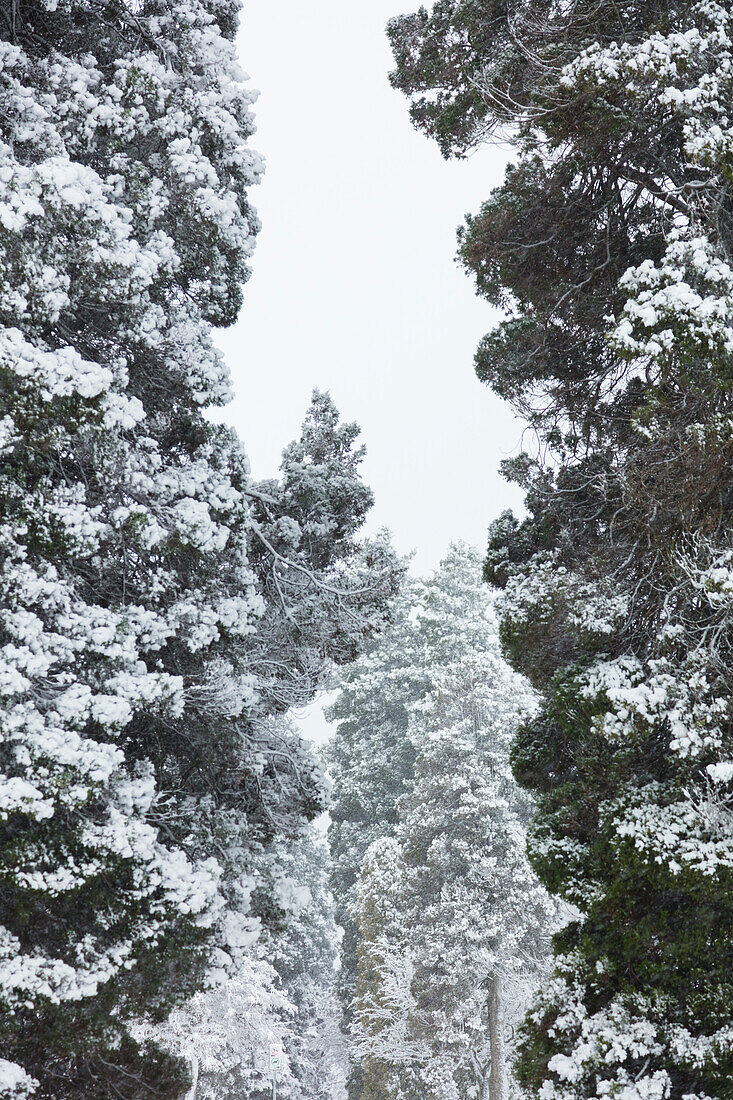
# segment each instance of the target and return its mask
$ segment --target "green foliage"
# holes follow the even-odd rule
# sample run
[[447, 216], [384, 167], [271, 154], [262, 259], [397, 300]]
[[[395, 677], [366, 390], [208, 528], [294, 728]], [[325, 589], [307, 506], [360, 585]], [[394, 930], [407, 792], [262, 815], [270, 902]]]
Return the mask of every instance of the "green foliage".
[[538, 454], [513, 460], [504, 472], [526, 490], [527, 518], [500, 517], [490, 531], [485, 577], [499, 588], [504, 651], [544, 694], [543, 710], [520, 729], [512, 752], [515, 775], [538, 796], [539, 812], [530, 837], [530, 856], [545, 884], [580, 908], [580, 918], [556, 939], [556, 972], [525, 1023], [521, 1075], [524, 1086], [544, 1100], [727, 1098], [731, 1097], [730, 924], [733, 817], [733, 658], [731, 429], [733, 360], [732, 149], [726, 107], [730, 100], [731, 8], [714, 0], [562, 4], [510, 0], [499, 6], [441, 2], [389, 25], [397, 66], [392, 81], [411, 98], [413, 118], [450, 156], [495, 132], [512, 137], [517, 155], [503, 182], [459, 232], [459, 257], [484, 298], [505, 310], [505, 320], [480, 343], [476, 372], [530, 421]]
[[361, 480], [357, 426], [343, 425], [329, 397], [316, 394], [300, 438], [285, 452], [281, 478], [259, 487], [233, 430], [211, 422], [204, 409], [227, 401], [231, 385], [210, 328], [235, 320], [259, 224], [248, 198], [263, 166], [248, 144], [253, 129], [252, 100], [234, 53], [239, 0], [25, 0], [0, 7], [0, 1054], [2, 1100], [34, 1094], [41, 1100], [178, 1098], [186, 1081], [185, 1063], [135, 1038], [207, 984], [242, 972], [259, 932], [277, 928], [283, 916], [262, 867], [272, 844], [292, 837], [325, 807], [324, 771], [302, 738], [272, 717], [312, 700], [334, 664], [348, 661], [384, 626], [403, 571], [384, 538], [358, 539], [372, 496]]

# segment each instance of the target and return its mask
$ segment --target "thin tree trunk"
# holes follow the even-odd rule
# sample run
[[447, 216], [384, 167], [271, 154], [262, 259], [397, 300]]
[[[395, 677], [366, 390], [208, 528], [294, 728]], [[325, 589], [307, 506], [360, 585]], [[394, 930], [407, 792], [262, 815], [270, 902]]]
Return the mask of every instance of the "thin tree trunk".
[[194, 1055], [192, 1055], [191, 1060], [192, 1084], [190, 1091], [186, 1095], [185, 1100], [196, 1100], [196, 1095], [198, 1086], [199, 1070], [199, 1063], [198, 1058]]
[[497, 975], [491, 982], [488, 1005], [488, 1015], [489, 1037], [491, 1060], [486, 1100], [506, 1100], [507, 1093], [506, 1084], [505, 1050], [503, 1018], [503, 1009], [501, 995], [501, 981]]
[[482, 1073], [481, 1082], [480, 1100], [489, 1100], [489, 1087], [490, 1069], [491, 1063], [488, 1063], [484, 1068]]

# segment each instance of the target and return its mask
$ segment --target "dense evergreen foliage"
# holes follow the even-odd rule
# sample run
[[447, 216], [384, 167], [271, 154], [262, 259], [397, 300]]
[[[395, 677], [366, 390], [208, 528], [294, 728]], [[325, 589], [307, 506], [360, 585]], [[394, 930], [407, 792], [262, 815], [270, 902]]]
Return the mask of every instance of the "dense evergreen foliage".
[[270, 719], [312, 697], [330, 664], [351, 659], [383, 624], [401, 573], [384, 541], [356, 542], [372, 497], [360, 480], [355, 427], [341, 424], [329, 397], [316, 393], [299, 441], [285, 451], [280, 479], [257, 486], [235, 434], [207, 420], [205, 409], [226, 399], [230, 385], [209, 328], [234, 321], [258, 224], [247, 197], [261, 166], [249, 147], [251, 99], [234, 58], [237, 0], [14, 0], [0, 9], [0, 936], [0, 1094], [51, 1100], [178, 1097], [188, 1074], [181, 1060], [131, 1037], [129, 1020], [159, 1020], [197, 989], [246, 968], [272, 908], [263, 866], [268, 845], [293, 835], [323, 807], [323, 772], [300, 737]]
[[708, 0], [545, 0], [439, 0], [432, 9], [395, 19], [389, 27], [397, 65], [392, 81], [411, 98], [414, 121], [454, 156], [496, 132], [512, 138], [517, 152], [504, 181], [460, 233], [460, 256], [482, 295], [505, 310], [506, 320], [483, 340], [477, 355], [477, 373], [528, 418], [538, 441], [537, 452], [509, 462], [506, 473], [526, 489], [527, 518], [502, 517], [492, 528], [485, 576], [503, 590], [502, 639], [512, 660], [544, 694], [546, 704], [515, 741], [514, 772], [540, 799], [531, 844], [533, 862], [547, 885], [583, 911], [557, 940], [557, 971], [526, 1023], [521, 1077], [542, 1100], [619, 1097], [625, 1100], [722, 1100], [733, 1096], [733, 884], [732, 641], [733, 270], [731, 266], [733, 15], [730, 4]]
[[[452, 158], [496, 137], [515, 147], [504, 181], [459, 231], [459, 260], [503, 320], [478, 347], [476, 372], [528, 422], [531, 448], [504, 465], [526, 494], [525, 515], [504, 514], [492, 525], [483, 577], [475, 553], [457, 546], [430, 580], [407, 582], [386, 537], [360, 536], [373, 497], [361, 478], [358, 433], [317, 390], [276, 477], [255, 482], [237, 435], [208, 412], [229, 399], [229, 379], [211, 332], [236, 320], [259, 225], [249, 197], [263, 166], [251, 147], [253, 99], [234, 55], [240, 0], [11, 0], [0, 6], [0, 1100], [181, 1100], [268, 1100], [270, 1042], [282, 1044], [281, 1093], [290, 1100], [364, 1100], [673, 1100], [733, 1100], [733, 120], [733, 5], [727, 0], [441, 0], [390, 22], [395, 86], [410, 99], [413, 122]], [[314, 822], [329, 803], [324, 765], [287, 714], [312, 700], [344, 668], [331, 716], [339, 725], [329, 757], [335, 783], [329, 851]], [[515, 1077], [504, 1071], [512, 1026], [544, 973], [519, 1037]], [[555, 935], [554, 971], [544, 972], [548, 935], [560, 909], [572, 917]], [[355, 1057], [347, 1084], [344, 1033]]]

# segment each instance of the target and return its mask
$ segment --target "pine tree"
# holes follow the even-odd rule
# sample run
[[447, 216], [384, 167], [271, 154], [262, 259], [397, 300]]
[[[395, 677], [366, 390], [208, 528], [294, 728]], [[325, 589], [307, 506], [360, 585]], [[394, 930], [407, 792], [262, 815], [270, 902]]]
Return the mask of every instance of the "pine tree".
[[363, 1066], [356, 1083], [361, 1100], [479, 1095], [498, 1100], [505, 1095], [504, 1012], [510, 1000], [521, 1004], [541, 972], [556, 911], [528, 867], [525, 851], [526, 825], [533, 805], [510, 776], [509, 743], [520, 718], [532, 710], [532, 693], [501, 659], [491, 594], [482, 583], [478, 554], [455, 546], [432, 579], [417, 586], [417, 599], [402, 628], [412, 633], [402, 658], [414, 664], [395, 676], [395, 638], [387, 636], [383, 644], [389, 655], [377, 675], [375, 659], [365, 676], [364, 697], [370, 704], [363, 712], [353, 707], [360, 698], [357, 669], [351, 670], [348, 691], [337, 707], [350, 710], [351, 720], [344, 724], [349, 750], [355, 747], [354, 729], [364, 728], [363, 745], [374, 746], [367, 733], [392, 713], [395, 685], [411, 683], [414, 698], [401, 704], [406, 715], [400, 737], [410, 746], [411, 774], [402, 781], [402, 794], [392, 789], [394, 822], [367, 848], [349, 904], [356, 929], [357, 973], [352, 1031]]
[[[182, 1058], [190, 1068], [191, 1089], [185, 1093], [185, 1100], [229, 1100], [234, 1096], [259, 1097], [269, 1095], [271, 1088], [269, 1061], [269, 1046], [285, 1044], [289, 1035], [289, 1024], [296, 1010], [279, 986], [277, 973], [269, 963], [251, 956], [241, 960], [237, 973], [212, 989], [197, 992], [183, 1006], [175, 1008], [162, 1025], [139, 1024], [132, 1027], [137, 1041], [153, 1040]], [[286, 1061], [281, 1074], [281, 1080], [289, 1094], [293, 1079]]]
[[297, 1100], [342, 1100], [345, 1095], [346, 1055], [344, 1039], [340, 1029], [340, 1012], [336, 992], [337, 969], [341, 936], [334, 917], [334, 900], [329, 887], [330, 855], [325, 836], [313, 824], [286, 847], [282, 845], [272, 853], [272, 866], [277, 880], [273, 893], [283, 913], [282, 926], [262, 946], [263, 953], [276, 969], [283, 989], [295, 1008], [284, 1043], [285, 1052], [294, 1081], [290, 1094]]
[[160, 785], [153, 759], [156, 731], [179, 724], [196, 649], [199, 612], [210, 609], [211, 626], [228, 619], [234, 632], [246, 632], [258, 614], [255, 594], [242, 585], [242, 535], [225, 560], [214, 559], [245, 512], [243, 460], [225, 433], [205, 427], [201, 407], [223, 396], [227, 381], [208, 337], [206, 321], [230, 319], [255, 228], [245, 197], [259, 170], [248, 150], [249, 98], [238, 79], [231, 47], [204, 5], [137, 15], [118, 4], [85, 17], [80, 4], [44, 2], [10, 6], [2, 15], [2, 318], [0, 365], [3, 398], [2, 507], [3, 763], [1, 1049], [52, 1097], [179, 1093], [180, 1074], [166, 1055], [136, 1048], [122, 1022], [131, 1011], [163, 1012], [200, 981], [208, 929], [215, 917], [219, 871], [212, 858], [191, 859], [175, 836], [169, 844], [151, 822]]
[[49, 1100], [178, 1097], [186, 1080], [186, 1066], [159, 1048], [141, 1046], [127, 1029], [130, 1018], [160, 1019], [208, 980], [238, 967], [258, 920], [249, 903], [253, 852], [298, 828], [323, 807], [322, 777], [294, 738], [285, 748], [268, 717], [312, 696], [332, 661], [348, 660], [383, 622], [400, 573], [384, 541], [363, 545], [354, 538], [372, 498], [359, 480], [355, 428], [341, 425], [328, 397], [317, 395], [300, 439], [285, 456], [281, 480], [265, 489], [253, 483], [240, 443], [229, 429], [210, 424], [204, 411], [229, 395], [227, 372], [211, 342], [210, 327], [235, 320], [258, 223], [246, 197], [261, 168], [249, 147], [251, 98], [234, 58], [237, 0], [147, 0], [140, 4], [78, 0], [16, 0], [0, 12], [0, 689], [2, 712], [0, 755], [0, 1079], [8, 1097], [32, 1092]]
[[[334, 785], [334, 796], [330, 811], [329, 842], [333, 860], [331, 876], [336, 918], [344, 932], [340, 958], [339, 990], [345, 1030], [350, 1027], [352, 1002], [357, 979], [357, 933], [352, 913], [358, 871], [367, 849], [375, 840], [393, 835], [397, 824], [397, 803], [411, 777], [415, 752], [407, 736], [410, 707], [429, 689], [429, 681], [420, 663], [421, 641], [414, 628], [410, 612], [417, 593], [408, 582], [395, 605], [393, 624], [367, 653], [341, 673], [338, 695], [326, 715], [337, 724], [337, 734], [328, 746], [328, 757]], [[350, 1083], [350, 1095], [359, 1095], [359, 1066], [354, 1066]]]
[[492, 527], [486, 577], [503, 588], [502, 639], [513, 661], [545, 695], [545, 706], [517, 737], [514, 773], [540, 797], [531, 846], [534, 864], [546, 885], [583, 911], [557, 939], [557, 969], [526, 1024], [522, 1072], [524, 1083], [545, 1100], [617, 1096], [630, 1100], [733, 1097], [733, 1032], [731, 1028], [731, 723], [730, 508], [732, 296], [729, 102], [732, 28], [730, 5], [709, 0], [656, 3], [458, 3], [442, 0], [432, 9], [392, 21], [390, 32], [398, 64], [392, 80], [412, 98], [415, 122], [438, 138], [445, 154], [460, 154], [495, 131], [512, 134], [518, 158], [499, 187], [461, 232], [461, 256], [483, 296], [506, 309], [507, 319], [478, 347], [477, 372], [529, 419], [541, 440], [538, 457], [523, 455], [506, 465], [508, 474], [526, 488], [527, 519], [505, 515]]
[[[414, 786], [401, 802], [399, 838], [405, 864], [403, 918], [414, 967], [412, 989], [415, 1000], [412, 1031], [425, 1042], [421, 1070], [443, 1062], [443, 1076], [452, 1082], [456, 1095], [477, 1095], [488, 1100], [504, 1100], [509, 1093], [507, 1038], [530, 994], [544, 974], [550, 931], [557, 926], [557, 912], [529, 867], [526, 854], [526, 829], [533, 805], [514, 782], [509, 766], [509, 741], [521, 713], [522, 687], [476, 649], [473, 658], [463, 661], [448, 683], [443, 683], [435, 706], [415, 717], [410, 738], [421, 746], [416, 762]], [[443, 1096], [444, 1085], [434, 1095]]]
[[383, 1100], [387, 1098], [409, 1096], [414, 1083], [409, 1071], [410, 1060], [421, 1050], [410, 1037], [409, 1029], [415, 1003], [411, 987], [413, 972], [411, 955], [405, 944], [402, 903], [405, 887], [404, 865], [399, 843], [394, 837], [385, 836], [376, 840], [367, 848], [358, 870], [350, 913], [354, 926], [354, 950], [356, 957], [354, 984], [349, 991], [353, 998], [353, 1020], [349, 1021], [353, 1049], [360, 1062], [350, 1082], [350, 1092], [361, 1100]]

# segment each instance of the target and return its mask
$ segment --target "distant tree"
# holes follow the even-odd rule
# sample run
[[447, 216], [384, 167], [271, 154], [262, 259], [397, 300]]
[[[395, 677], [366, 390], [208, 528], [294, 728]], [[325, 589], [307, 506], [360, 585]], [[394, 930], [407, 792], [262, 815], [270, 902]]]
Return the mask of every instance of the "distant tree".
[[733, 25], [730, 5], [713, 0], [467, 3], [444, 0], [390, 25], [397, 66], [392, 80], [411, 97], [414, 120], [452, 156], [498, 131], [515, 142], [517, 158], [500, 186], [460, 233], [461, 257], [482, 295], [505, 310], [505, 319], [478, 347], [477, 372], [529, 419], [539, 441], [538, 453], [507, 462], [506, 473], [526, 489], [527, 518], [502, 517], [492, 528], [485, 575], [503, 589], [501, 634], [507, 654], [545, 695], [545, 706], [520, 732], [514, 750], [515, 775], [540, 798], [531, 844], [533, 863], [547, 886], [583, 911], [557, 939], [557, 970], [526, 1022], [521, 1079], [544, 1100], [730, 1098], [733, 1094], [733, 1031], [731, 1023], [733, 773], [731, 627], [731, 373], [733, 338], [730, 103]]
[[345, 1040], [340, 1027], [340, 1007], [335, 993], [341, 936], [334, 917], [334, 900], [329, 887], [330, 855], [325, 836], [311, 825], [284, 850], [273, 852], [274, 896], [283, 913], [282, 924], [262, 945], [261, 951], [278, 972], [282, 987], [295, 1009], [285, 1041], [285, 1050], [294, 1082], [290, 1094], [297, 1100], [344, 1100], [347, 1066]]
[[[186, 1094], [186, 1100], [229, 1100], [234, 1096], [266, 1096], [270, 1088], [269, 1045], [285, 1045], [288, 1034], [288, 1024], [296, 1009], [278, 987], [277, 975], [272, 966], [261, 960], [246, 958], [240, 965], [237, 973], [212, 990], [198, 992], [183, 1006], [174, 1010], [163, 1024], [155, 1027], [145, 1024], [134, 1029], [138, 1040], [152, 1039], [184, 1058], [191, 1071], [191, 1088]], [[280, 1074], [286, 1087], [293, 1081], [290, 1069], [286, 1061]]]
[[508, 762], [508, 735], [517, 724], [517, 700], [493, 669], [480, 670], [478, 661], [474, 670], [487, 676], [483, 690], [456, 682], [452, 699], [445, 698], [413, 728], [412, 737], [425, 737], [417, 759], [415, 785], [401, 806], [400, 837], [405, 865], [404, 925], [414, 970], [411, 987], [416, 1002], [411, 1031], [427, 1045], [420, 1065], [430, 1072], [433, 1062], [443, 1062], [444, 1075], [455, 1082], [456, 1095], [476, 1095], [489, 1100], [503, 1100], [508, 1094], [508, 1029], [518, 1023], [517, 1013], [545, 973], [550, 933], [557, 925], [557, 911], [529, 866], [526, 854], [526, 827], [533, 807], [513, 781]]
[[[412, 612], [404, 618], [413, 636], [403, 655], [411, 664], [410, 682], [415, 690], [400, 735], [411, 746], [412, 770], [394, 796], [394, 823], [367, 848], [349, 905], [356, 930], [357, 972], [352, 1030], [363, 1070], [355, 1083], [361, 1100], [475, 1095], [499, 1100], [506, 1095], [505, 1008], [523, 1004], [542, 971], [557, 910], [528, 867], [525, 850], [526, 826], [532, 810], [531, 800], [515, 785], [509, 766], [509, 746], [518, 722], [534, 708], [529, 686], [508, 668], [500, 654], [491, 594], [482, 583], [478, 554], [455, 546], [434, 577], [418, 586]], [[388, 665], [376, 675], [374, 660], [365, 677], [374, 704], [383, 685], [383, 705], [390, 708], [397, 677]], [[353, 707], [358, 671], [350, 669], [349, 705]], [[366, 725], [376, 706], [352, 716]], [[385, 637], [384, 651], [395, 654], [395, 637]], [[345, 725], [352, 746], [355, 722]]]
[[359, 1071], [352, 1079], [352, 1092], [362, 1100], [379, 1100], [404, 1095], [406, 1082], [409, 1090], [409, 1065], [421, 1049], [409, 1033], [415, 1006], [411, 985], [413, 976], [412, 955], [405, 943], [405, 931], [403, 922], [404, 866], [399, 844], [393, 836], [375, 840], [368, 848], [361, 863], [353, 894], [351, 916], [355, 926], [356, 980], [352, 995], [354, 999], [353, 1019], [350, 1027], [355, 1054], [360, 1062]]
[[[337, 734], [327, 748], [335, 792], [330, 809], [329, 841], [332, 855], [331, 881], [335, 899], [337, 921], [344, 930], [339, 979], [339, 993], [344, 1014], [344, 1025], [348, 1029], [357, 977], [357, 933], [352, 914], [355, 885], [363, 857], [373, 840], [393, 835], [397, 825], [397, 803], [412, 775], [415, 751], [407, 736], [410, 707], [429, 690], [429, 679], [420, 662], [422, 643], [410, 615], [417, 590], [407, 584], [395, 607], [394, 621], [377, 645], [371, 646], [365, 655], [341, 672], [339, 693], [327, 714], [337, 725]], [[360, 1072], [355, 1066], [352, 1077]]]
[[333, 900], [327, 885], [329, 856], [324, 837], [311, 825], [292, 841], [273, 843], [260, 865], [256, 892], [269, 909], [267, 927], [232, 976], [210, 991], [197, 993], [186, 1005], [176, 1010], [161, 1027], [142, 1026], [137, 1037], [154, 1038], [187, 1059], [195, 1082], [191, 1100], [232, 1100], [236, 1097], [268, 1100], [271, 1093], [269, 1045], [279, 1046], [284, 1056], [278, 1074], [278, 1094], [298, 1100], [342, 1100], [345, 1080], [345, 1052], [335, 987], [339, 937], [333, 914]]

